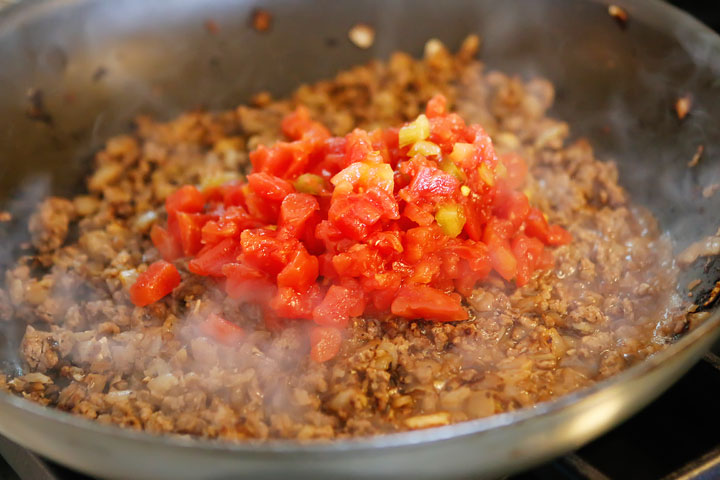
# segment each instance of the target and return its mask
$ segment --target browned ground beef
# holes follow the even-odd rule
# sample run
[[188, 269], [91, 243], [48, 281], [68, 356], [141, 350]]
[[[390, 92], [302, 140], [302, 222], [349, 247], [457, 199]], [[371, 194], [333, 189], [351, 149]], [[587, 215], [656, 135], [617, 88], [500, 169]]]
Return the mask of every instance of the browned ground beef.
[[[398, 52], [387, 63], [375, 62], [339, 74], [335, 79], [301, 87], [288, 99], [275, 101], [265, 94], [234, 110], [220, 113], [190, 112], [166, 124], [141, 116], [133, 133], [112, 139], [97, 155], [95, 169], [88, 181], [89, 194], [69, 200], [48, 198], [29, 223], [36, 254], [19, 260], [0, 291], [0, 315], [28, 324], [22, 346], [25, 375], [1, 380], [3, 387], [38, 402], [108, 423], [155, 432], [172, 432], [236, 440], [279, 438], [332, 438], [365, 435], [457, 422], [532, 405], [583, 387], [614, 374], [662, 348], [668, 338], [686, 327], [684, 311], [675, 290], [675, 273], [668, 241], [660, 236], [652, 216], [633, 207], [618, 182], [615, 164], [596, 160], [586, 140], [567, 145], [568, 124], [545, 116], [553, 101], [553, 87], [543, 79], [524, 80], [485, 70], [473, 57], [477, 41], [471, 37], [455, 56], [436, 44], [420, 62]], [[143, 309], [130, 305], [127, 290], [137, 272], [160, 257], [146, 235], [154, 221], [163, 221], [163, 199], [179, 185], [189, 183], [205, 185], [237, 176], [248, 164], [248, 150], [278, 140], [280, 119], [297, 104], [303, 104], [337, 136], [357, 126], [368, 129], [396, 125], [416, 117], [433, 94], [446, 94], [452, 107], [468, 121], [484, 125], [500, 151], [519, 151], [532, 170], [525, 192], [551, 219], [572, 231], [573, 244], [555, 249], [556, 267], [518, 289], [495, 276], [479, 287], [469, 299], [471, 321], [440, 324], [391, 318], [353, 320], [340, 354], [327, 364], [311, 362], [305, 326], [301, 322], [275, 335], [266, 331], [255, 309], [227, 298], [218, 287], [180, 267], [184, 282], [170, 297]], [[217, 307], [251, 333], [239, 348], [222, 347], [197, 334], [196, 322]]]

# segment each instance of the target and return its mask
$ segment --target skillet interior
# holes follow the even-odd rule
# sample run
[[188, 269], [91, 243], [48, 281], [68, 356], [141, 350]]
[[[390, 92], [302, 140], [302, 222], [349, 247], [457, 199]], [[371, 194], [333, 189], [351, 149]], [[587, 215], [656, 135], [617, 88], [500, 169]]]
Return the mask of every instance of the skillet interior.
[[[709, 161], [718, 151], [720, 94], [720, 44], [716, 36], [665, 6], [641, 0], [625, 2], [631, 19], [623, 31], [608, 15], [603, 4], [582, 1], [520, 0], [505, 4], [489, 1], [363, 3], [359, 4], [325, 1], [304, 5], [289, 1], [271, 4], [274, 22], [270, 32], [260, 34], [249, 28], [250, 11], [261, 3], [218, 0], [211, 2], [166, 1], [161, 4], [130, 0], [108, 3], [77, 1], [30, 2], [5, 12], [0, 22], [0, 175], [0, 197], [20, 215], [3, 231], [0, 264], [11, 255], [7, 248], [23, 228], [23, 213], [33, 200], [48, 192], [71, 193], [80, 189], [89, 156], [108, 136], [127, 129], [134, 115], [150, 112], [165, 118], [201, 105], [213, 108], [233, 106], [261, 88], [277, 94], [288, 93], [296, 84], [332, 75], [336, 71], [400, 49], [419, 54], [425, 41], [434, 36], [455, 47], [467, 33], [477, 32], [485, 39], [481, 57], [490, 67], [527, 75], [538, 74], [551, 79], [559, 91], [554, 114], [570, 121], [575, 136], [588, 136], [601, 157], [611, 156], [619, 162], [622, 182], [636, 201], [649, 207], [681, 246], [718, 229], [715, 212], [720, 205], [720, 196], [702, 198], [701, 188], [720, 180], [717, 164]], [[346, 32], [357, 20], [369, 23], [378, 30], [375, 45], [365, 52], [347, 42]], [[53, 121], [28, 118], [28, 89], [44, 93], [44, 107]], [[693, 94], [695, 109], [687, 119], [680, 123], [671, 108], [676, 98], [689, 91]], [[7, 368], [13, 368], [16, 337], [8, 329], [2, 359]], [[704, 161], [692, 170], [685, 167], [700, 143], [705, 147]], [[423, 434], [406, 437], [401, 443], [441, 438]], [[206, 20], [215, 20], [220, 30], [212, 35], [205, 26]], [[708, 286], [714, 279], [711, 270], [704, 273]], [[499, 429], [504, 421], [486, 424]]]

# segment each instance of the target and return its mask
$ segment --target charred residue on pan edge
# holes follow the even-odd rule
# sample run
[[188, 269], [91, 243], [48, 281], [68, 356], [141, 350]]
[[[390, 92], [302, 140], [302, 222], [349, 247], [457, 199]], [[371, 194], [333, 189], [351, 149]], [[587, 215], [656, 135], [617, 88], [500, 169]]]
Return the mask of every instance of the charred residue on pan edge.
[[98, 66], [94, 72], [93, 73], [92, 78], [93, 82], [98, 82], [102, 80], [108, 73], [108, 71], [106, 67], [102, 66]]
[[50, 126], [54, 123], [53, 117], [47, 110], [45, 104], [43, 90], [33, 87], [28, 90], [26, 95], [29, 102], [29, 106], [26, 110], [26, 116], [31, 120], [46, 124]]
[[623, 8], [614, 4], [608, 5], [608, 13], [616, 22], [621, 29], [626, 29], [629, 17], [627, 11]]
[[252, 12], [250, 21], [252, 28], [259, 32], [266, 32], [270, 30], [272, 26], [273, 21], [273, 17], [271, 13], [264, 9], [257, 8]]
[[683, 120], [690, 114], [693, 104], [693, 98], [691, 94], [687, 93], [677, 98], [674, 104], [674, 109], [677, 116], [679, 120]]
[[207, 32], [212, 35], [216, 35], [220, 33], [220, 28], [217, 22], [213, 19], [208, 19], [204, 22], [204, 26]]
[[690, 168], [694, 167], [698, 165], [703, 155], [704, 151], [704, 145], [700, 144], [697, 148], [695, 153], [692, 158], [688, 163], [687, 166]]

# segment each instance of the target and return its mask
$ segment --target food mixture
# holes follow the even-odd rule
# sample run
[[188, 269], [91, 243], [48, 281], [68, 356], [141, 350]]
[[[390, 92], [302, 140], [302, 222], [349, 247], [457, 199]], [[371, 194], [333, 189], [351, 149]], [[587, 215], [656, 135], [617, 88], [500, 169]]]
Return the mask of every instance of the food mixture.
[[401, 53], [339, 74], [335, 79], [302, 86], [288, 99], [277, 100], [260, 93], [249, 104], [221, 113], [189, 112], [166, 124], [141, 116], [133, 133], [111, 139], [97, 155], [84, 196], [45, 199], [29, 222], [34, 250], [8, 271], [0, 295], [0, 320], [27, 323], [20, 352], [24, 371], [0, 379], [3, 388], [35, 401], [106, 423], [159, 433], [187, 434], [232, 440], [347, 438], [448, 424], [531, 406], [606, 379], [664, 347], [672, 337], [688, 329], [685, 307], [676, 292], [676, 273], [669, 241], [661, 235], [651, 215], [628, 201], [613, 163], [596, 160], [586, 140], [567, 144], [568, 124], [545, 116], [553, 101], [553, 86], [543, 79], [523, 80], [487, 70], [474, 58], [479, 40], [470, 36], [453, 56], [438, 41], [429, 41], [422, 61]]

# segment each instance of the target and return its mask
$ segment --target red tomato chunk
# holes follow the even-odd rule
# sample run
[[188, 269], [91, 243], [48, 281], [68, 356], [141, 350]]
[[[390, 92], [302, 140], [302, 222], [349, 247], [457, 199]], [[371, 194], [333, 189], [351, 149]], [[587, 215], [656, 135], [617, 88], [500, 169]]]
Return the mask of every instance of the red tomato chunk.
[[[144, 306], [163, 297], [179, 284], [179, 274], [168, 261], [189, 256], [188, 269], [194, 274], [222, 279], [226, 293], [232, 298], [261, 305], [269, 329], [281, 328], [289, 318], [314, 323], [310, 334], [311, 356], [316, 362], [328, 361], [340, 352], [342, 330], [352, 318], [368, 314], [392, 314], [399, 317], [442, 322], [467, 320], [468, 314], [461, 300], [493, 272], [520, 287], [531, 280], [536, 271], [551, 268], [554, 260], [547, 247], [568, 244], [572, 236], [559, 225], [550, 225], [541, 211], [533, 207], [522, 190], [528, 169], [519, 154], [497, 155], [487, 134], [479, 125], [466, 125], [462, 118], [446, 111], [446, 99], [439, 95], [428, 102], [426, 114], [400, 127], [368, 132], [357, 129], [342, 138], [334, 138], [301, 107], [282, 121], [282, 129], [289, 141], [260, 147], [249, 154], [253, 168], [245, 183], [233, 182], [201, 192], [193, 186], [184, 186], [167, 198], [168, 227], [154, 226], [150, 237], [165, 261], [152, 264], [131, 289], [132, 302]], [[241, 336], [236, 325], [216, 315], [206, 319], [201, 331], [217, 340], [235, 343]]]
[[180, 284], [181, 280], [180, 274], [174, 265], [164, 260], [160, 260], [155, 262], [149, 266], [147, 270], [139, 275], [136, 282], [130, 288], [130, 298], [133, 304], [140, 307], [148, 305], [161, 299], [170, 293]]
[[200, 323], [200, 332], [201, 334], [226, 345], [234, 345], [238, 343], [244, 338], [245, 334], [241, 327], [225, 319], [217, 314], [211, 314]]

